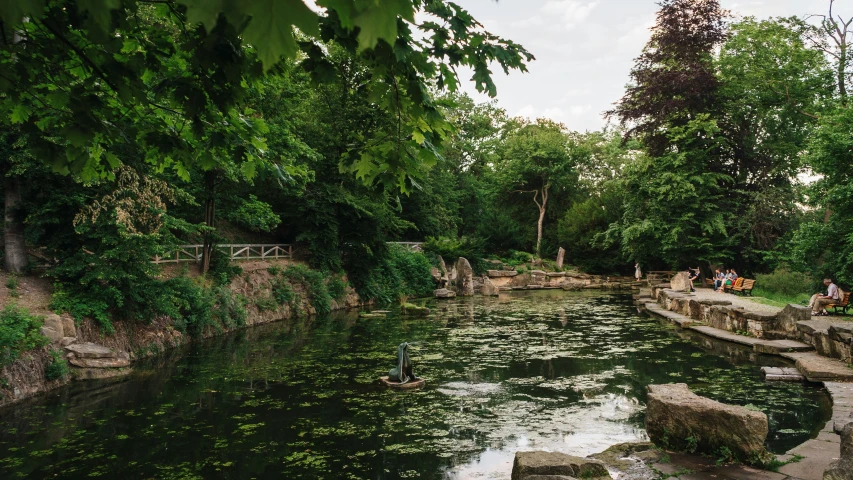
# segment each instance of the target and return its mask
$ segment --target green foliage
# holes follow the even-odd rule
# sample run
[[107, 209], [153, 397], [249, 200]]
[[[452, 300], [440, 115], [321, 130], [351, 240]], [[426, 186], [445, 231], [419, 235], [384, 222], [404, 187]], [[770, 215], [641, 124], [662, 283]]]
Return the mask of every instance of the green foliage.
[[213, 279], [214, 283], [220, 286], [228, 285], [234, 277], [240, 275], [243, 271], [239, 265], [229, 259], [227, 255], [217, 249], [213, 249], [213, 253], [211, 257], [209, 269], [207, 273], [209, 277]]
[[255, 305], [260, 312], [269, 311], [273, 311], [277, 310], [280, 303], [277, 299], [272, 296], [266, 297], [259, 297], [254, 300]]
[[467, 258], [477, 272], [483, 269], [474, 266], [481, 266], [483, 257], [485, 256], [485, 243], [484, 239], [465, 236], [459, 237], [451, 237], [444, 236], [436, 238], [428, 236], [423, 245], [424, 252], [435, 255], [440, 255], [447, 262], [454, 262], [457, 258], [462, 257]]
[[349, 286], [348, 282], [341, 277], [337, 275], [332, 275], [327, 282], [327, 288], [330, 296], [334, 299], [339, 299], [343, 298], [346, 294], [348, 286]]
[[13, 274], [9, 274], [6, 281], [6, 288], [10, 290], [16, 290], [18, 287], [19, 283], [17, 275]]
[[6, 305], [0, 315], [0, 368], [15, 361], [22, 352], [47, 345], [48, 341], [39, 331], [43, 323], [43, 317], [35, 316], [14, 304], [10, 303]]
[[783, 266], [778, 268], [769, 274], [762, 274], [756, 275], [756, 287], [760, 287], [761, 291], [792, 297], [802, 294], [810, 292], [815, 289], [819, 289], [820, 281], [816, 282], [808, 273], [794, 272]]
[[50, 353], [51, 361], [45, 367], [44, 375], [47, 380], [65, 379], [69, 374], [69, 369], [68, 364], [61, 350], [51, 350]]
[[169, 298], [161, 298], [161, 302], [157, 307], [163, 314], [168, 315], [172, 319], [179, 330], [189, 333], [192, 337], [201, 337], [210, 329], [221, 331], [226, 328], [237, 328], [245, 325], [247, 314], [245, 306], [245, 299], [234, 294], [225, 286], [215, 286], [211, 287], [200, 284], [187, 277], [177, 277], [163, 283], [163, 287], [172, 294]]
[[323, 272], [313, 270], [300, 264], [290, 266], [283, 272], [283, 276], [293, 284], [300, 284], [305, 288], [309, 301], [316, 311], [318, 315], [324, 315], [331, 312], [331, 297], [325, 282], [326, 276]]
[[256, 195], [250, 195], [248, 200], [244, 200], [238, 208], [229, 213], [229, 219], [236, 224], [252, 232], [269, 232], [278, 226], [281, 222], [281, 218], [275, 214], [270, 205], [257, 199]]
[[297, 298], [297, 297], [289, 282], [279, 278], [275, 278], [272, 282], [272, 295], [278, 305], [292, 304]]
[[406, 249], [397, 245], [390, 245], [383, 255], [372, 259], [370, 268], [354, 270], [350, 272], [350, 278], [357, 291], [363, 300], [374, 300], [381, 304], [391, 304], [397, 302], [403, 294], [409, 297], [422, 297], [430, 295], [433, 291], [434, 285], [431, 274], [431, 264], [424, 254]]
[[714, 457], [717, 465], [719, 466], [727, 464], [732, 463], [735, 459], [734, 455], [729, 448], [725, 446], [720, 446], [714, 453]]

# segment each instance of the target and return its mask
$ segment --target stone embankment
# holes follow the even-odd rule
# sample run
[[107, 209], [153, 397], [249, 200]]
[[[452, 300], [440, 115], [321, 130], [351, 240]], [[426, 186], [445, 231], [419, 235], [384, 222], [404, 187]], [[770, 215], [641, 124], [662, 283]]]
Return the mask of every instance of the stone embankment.
[[460, 257], [452, 268], [448, 269], [444, 260], [439, 256], [439, 267], [434, 268], [432, 272], [437, 288], [434, 293], [435, 298], [452, 298], [456, 296], [470, 296], [477, 294], [488, 296], [495, 296], [502, 292], [522, 290], [538, 290], [559, 289], [568, 290], [600, 289], [609, 290], [630, 290], [639, 288], [638, 283], [632, 277], [612, 277], [591, 275], [578, 272], [547, 272], [543, 270], [488, 270], [485, 275], [475, 276], [468, 261]]
[[[778, 308], [762, 305], [745, 298], [701, 289], [694, 293], [672, 290], [669, 284], [660, 284], [635, 296], [639, 308], [679, 326], [712, 337], [746, 346], [758, 353], [778, 355], [793, 362], [799, 375], [812, 382], [822, 382], [833, 400], [833, 416], [819, 436], [791, 450], [779, 460], [793, 460], [778, 469], [779, 473], [752, 471], [742, 468], [735, 473], [730, 470], [723, 472], [717, 467], [700, 465], [693, 460], [685, 458], [681, 463], [682, 468], [723, 475], [727, 478], [778, 480], [794, 479], [811, 480], [853, 480], [849, 429], [853, 428], [853, 367], [850, 367], [853, 336], [850, 332], [853, 323], [840, 319], [812, 318], [810, 309], [795, 305]], [[789, 379], [797, 375], [790, 369], [779, 369], [775, 374]]]
[[[6, 384], [0, 387], [0, 407], [21, 401], [75, 380], [102, 379], [126, 375], [132, 371], [132, 362], [190, 342], [194, 338], [179, 330], [171, 319], [165, 317], [155, 318], [148, 322], [115, 322], [113, 335], [105, 335], [100, 327], [89, 318], [77, 324], [69, 315], [48, 314], [45, 318], [42, 333], [51, 341], [49, 346], [23, 354], [18, 360], [0, 370], [0, 377], [6, 379]], [[303, 285], [293, 285], [293, 290], [301, 302], [296, 305], [288, 303], [272, 308], [258, 306], [255, 300], [271, 298], [275, 277], [269, 267], [282, 267], [286, 262], [268, 261], [242, 262], [243, 273], [233, 279], [229, 287], [232, 292], [247, 299], [245, 325], [233, 328], [209, 329], [201, 336], [206, 338], [243, 328], [296, 317], [301, 312], [312, 316], [316, 312]], [[54, 360], [50, 352], [60, 352], [69, 365], [70, 374], [63, 379], [51, 380], [45, 377], [45, 368]], [[350, 288], [345, 297], [331, 302], [332, 310], [352, 309], [362, 305], [360, 299]]]

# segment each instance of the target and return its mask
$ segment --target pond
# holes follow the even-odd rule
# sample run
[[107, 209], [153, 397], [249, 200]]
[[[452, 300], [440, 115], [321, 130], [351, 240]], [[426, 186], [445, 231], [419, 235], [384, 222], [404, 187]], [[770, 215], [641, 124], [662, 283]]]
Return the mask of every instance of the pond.
[[[359, 319], [353, 314], [341, 315], [267, 325], [175, 350], [139, 364], [134, 374], [122, 382], [70, 386], [29, 403], [0, 411], [0, 478], [267, 478], [438, 479], [509, 478], [515, 451], [538, 448], [586, 456], [621, 442], [644, 440], [645, 386], [654, 383], [686, 382], [696, 393], [729, 403], [753, 406], [768, 414], [770, 421], [769, 449], [779, 454], [817, 434], [829, 418], [830, 403], [824, 389], [800, 383], [768, 383], [761, 380], [759, 365], [780, 365], [780, 359], [755, 355], [749, 350], [689, 335], [659, 321], [638, 315], [629, 295], [584, 292], [570, 293], [548, 291], [428, 303], [434, 314], [424, 319]], [[387, 391], [376, 383], [395, 363], [396, 345], [404, 341], [419, 343], [412, 353], [416, 374], [427, 379], [426, 389], [412, 392]]]

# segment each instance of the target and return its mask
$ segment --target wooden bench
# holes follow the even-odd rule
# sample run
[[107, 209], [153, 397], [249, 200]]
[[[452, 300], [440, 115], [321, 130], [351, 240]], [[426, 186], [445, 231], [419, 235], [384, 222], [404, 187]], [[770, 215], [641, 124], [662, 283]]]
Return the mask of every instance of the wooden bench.
[[740, 277], [736, 279], [732, 285], [726, 285], [724, 282], [724, 286], [723, 288], [725, 292], [729, 292], [733, 291], [734, 287], [741, 285], [743, 281], [743, 277]]
[[756, 281], [752, 279], [740, 278], [737, 280], [743, 280], [739, 286], [733, 284], [732, 291], [735, 293], [739, 293], [745, 296], [752, 296], [752, 292], [755, 282]]
[[843, 314], [847, 314], [847, 309], [850, 308], [849, 303], [851, 292], [841, 292], [841, 301], [835, 304], [831, 304], [826, 306], [828, 308], [834, 308], [834, 313], [838, 314], [840, 309]]

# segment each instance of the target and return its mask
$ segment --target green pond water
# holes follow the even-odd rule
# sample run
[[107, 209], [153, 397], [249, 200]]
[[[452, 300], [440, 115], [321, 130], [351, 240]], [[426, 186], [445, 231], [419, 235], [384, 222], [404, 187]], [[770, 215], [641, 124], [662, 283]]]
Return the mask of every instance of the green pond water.
[[[768, 414], [770, 421], [769, 449], [779, 454], [815, 435], [829, 418], [829, 398], [820, 387], [798, 383], [768, 383], [761, 380], [760, 365], [784, 365], [778, 358], [755, 355], [749, 350], [685, 334], [659, 321], [638, 315], [630, 296], [559, 291], [428, 303], [433, 315], [423, 319], [359, 319], [353, 314], [267, 325], [175, 350], [139, 364], [134, 374], [121, 382], [74, 385], [29, 403], [0, 410], [0, 478], [273, 478], [432, 479], [509, 478], [514, 452], [538, 448], [586, 456], [620, 442], [644, 440], [645, 386], [654, 383], [686, 382], [696, 393], [729, 403], [753, 406]], [[394, 365], [397, 343], [420, 342], [412, 354], [416, 373], [428, 380], [423, 391], [403, 392], [384, 390], [376, 381]]]

